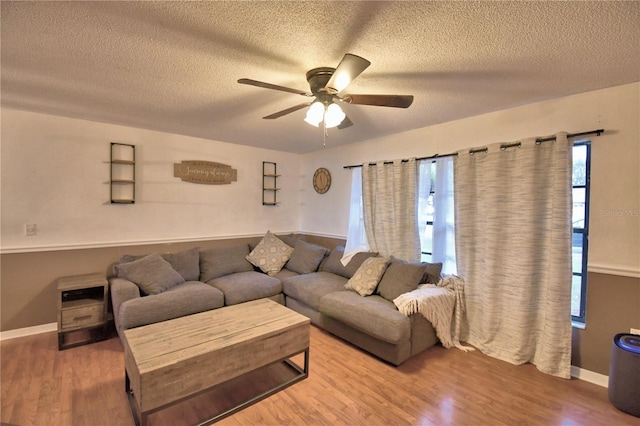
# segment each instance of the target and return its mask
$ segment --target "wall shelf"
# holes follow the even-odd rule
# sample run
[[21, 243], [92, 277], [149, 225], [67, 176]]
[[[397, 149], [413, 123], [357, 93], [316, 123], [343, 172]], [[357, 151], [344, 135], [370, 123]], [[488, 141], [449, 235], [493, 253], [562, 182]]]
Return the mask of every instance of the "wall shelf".
[[110, 202], [113, 204], [135, 204], [135, 145], [111, 142], [110, 173]]
[[274, 162], [267, 162], [263, 161], [263, 176], [262, 199], [262, 205], [275, 206], [281, 204], [277, 200], [277, 193], [282, 189], [277, 186], [277, 178], [281, 176], [277, 172], [277, 164]]

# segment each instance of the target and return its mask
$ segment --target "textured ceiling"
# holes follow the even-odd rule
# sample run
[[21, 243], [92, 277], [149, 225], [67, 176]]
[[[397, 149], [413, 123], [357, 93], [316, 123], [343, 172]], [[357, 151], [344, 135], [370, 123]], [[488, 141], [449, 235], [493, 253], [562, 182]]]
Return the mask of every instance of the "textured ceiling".
[[1, 2], [1, 98], [4, 107], [105, 122], [285, 151], [301, 153], [322, 149], [322, 130], [304, 123], [305, 109], [271, 121], [260, 118], [307, 100], [299, 95], [237, 84], [237, 80], [244, 77], [308, 91], [305, 73], [313, 67], [336, 66], [346, 52], [365, 57], [372, 63], [345, 92], [369, 94], [411, 94], [416, 97], [410, 109], [349, 105], [343, 107], [354, 125], [344, 130], [330, 129], [326, 147], [341, 145], [552, 98], [640, 80], [640, 2], [158, 2]]

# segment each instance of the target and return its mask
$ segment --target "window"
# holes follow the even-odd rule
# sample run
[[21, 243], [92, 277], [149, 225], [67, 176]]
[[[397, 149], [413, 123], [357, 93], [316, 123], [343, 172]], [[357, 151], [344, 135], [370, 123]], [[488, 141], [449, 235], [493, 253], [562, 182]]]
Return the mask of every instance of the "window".
[[358, 167], [352, 169], [352, 182], [348, 233], [343, 258], [342, 257], [343, 264], [348, 263], [355, 254], [360, 251], [369, 251], [369, 247], [364, 226], [362, 191], [362, 169]]
[[419, 181], [418, 219], [420, 224], [421, 252], [421, 261], [435, 263], [442, 262], [442, 274], [457, 274], [455, 250], [455, 232], [453, 174], [453, 159], [449, 156], [432, 161], [424, 161], [420, 162]]
[[433, 256], [433, 231], [435, 207], [435, 198], [436, 160], [432, 161], [422, 161], [420, 165], [420, 197], [418, 218], [420, 225], [421, 251], [421, 262], [432, 262]]
[[572, 243], [572, 282], [571, 313], [573, 321], [585, 323], [585, 314], [587, 279], [587, 261], [589, 226], [590, 172], [590, 164], [591, 150], [590, 141], [574, 142], [573, 151], [573, 164], [572, 183], [573, 199], [572, 220], [573, 224]]

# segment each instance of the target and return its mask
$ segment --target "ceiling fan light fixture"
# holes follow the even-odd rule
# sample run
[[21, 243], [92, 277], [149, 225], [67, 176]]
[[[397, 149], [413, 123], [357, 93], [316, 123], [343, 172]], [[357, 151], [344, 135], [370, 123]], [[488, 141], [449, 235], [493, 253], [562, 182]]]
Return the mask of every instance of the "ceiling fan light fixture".
[[320, 102], [316, 100], [309, 108], [307, 112], [306, 117], [304, 121], [318, 128], [320, 121], [321, 123], [324, 117], [325, 109], [324, 105]]
[[309, 106], [304, 121], [316, 127], [323, 121], [325, 139], [327, 135], [326, 129], [334, 127], [341, 129], [349, 128], [353, 123], [336, 103], [338, 101], [354, 105], [368, 105], [385, 107], [408, 108], [413, 102], [413, 95], [344, 94], [341, 96], [337, 95], [352, 83], [365, 69], [371, 65], [370, 61], [356, 55], [347, 52], [336, 68], [328, 67], [313, 68], [306, 73], [306, 78], [310, 88], [309, 92], [246, 78], [239, 79], [238, 83], [274, 90], [282, 91], [300, 95], [310, 98], [315, 98], [312, 102], [308, 101], [263, 117], [263, 119], [275, 119], [305, 108]]
[[336, 103], [331, 103], [327, 108], [324, 119], [325, 119], [325, 124], [327, 128], [331, 128], [337, 126], [345, 119], [346, 115], [342, 110], [339, 105], [335, 104]]

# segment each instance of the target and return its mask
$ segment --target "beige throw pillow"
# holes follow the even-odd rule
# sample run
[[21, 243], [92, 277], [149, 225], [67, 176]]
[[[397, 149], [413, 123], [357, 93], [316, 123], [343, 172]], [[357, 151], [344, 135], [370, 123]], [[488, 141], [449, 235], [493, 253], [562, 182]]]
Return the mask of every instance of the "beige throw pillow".
[[264, 272], [271, 276], [276, 275], [282, 268], [289, 259], [294, 249], [282, 241], [276, 236], [269, 231], [266, 234], [260, 242], [251, 252], [246, 258], [250, 262]]
[[382, 257], [370, 257], [365, 260], [345, 285], [345, 289], [350, 289], [355, 291], [362, 296], [367, 296], [372, 294], [376, 288], [387, 267], [389, 259]]

